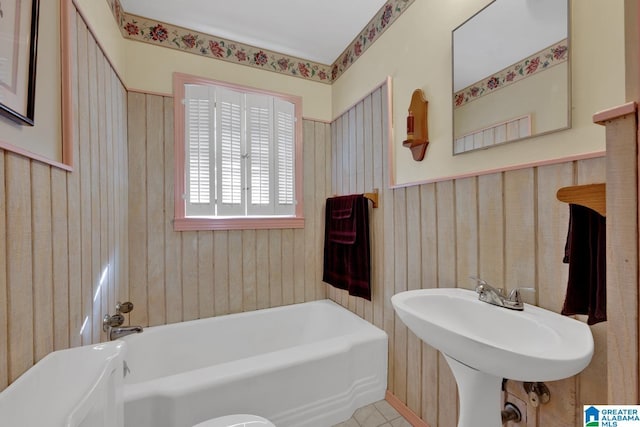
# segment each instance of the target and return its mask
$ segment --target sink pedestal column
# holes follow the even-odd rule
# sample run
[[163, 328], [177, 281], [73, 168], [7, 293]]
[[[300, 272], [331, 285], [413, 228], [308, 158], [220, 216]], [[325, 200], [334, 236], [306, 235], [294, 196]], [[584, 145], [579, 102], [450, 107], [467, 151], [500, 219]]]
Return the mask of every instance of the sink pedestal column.
[[475, 427], [479, 426], [488, 427], [502, 427], [501, 410], [501, 396], [502, 378], [484, 373], [461, 363], [445, 354], [444, 356], [452, 370], [458, 386], [459, 404], [459, 416], [458, 427]]

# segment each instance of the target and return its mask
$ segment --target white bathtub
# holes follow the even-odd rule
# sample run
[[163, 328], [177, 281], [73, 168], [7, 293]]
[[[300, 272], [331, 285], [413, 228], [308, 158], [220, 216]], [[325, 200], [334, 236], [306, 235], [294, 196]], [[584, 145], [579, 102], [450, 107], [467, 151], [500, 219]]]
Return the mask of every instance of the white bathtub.
[[126, 360], [129, 372], [125, 379], [125, 427], [188, 427], [210, 418], [236, 413], [249, 413], [265, 417], [279, 427], [328, 427], [348, 419], [355, 409], [384, 398], [387, 374], [387, 337], [385, 333], [332, 301], [325, 300], [149, 328], [141, 334], [125, 337], [128, 347]]

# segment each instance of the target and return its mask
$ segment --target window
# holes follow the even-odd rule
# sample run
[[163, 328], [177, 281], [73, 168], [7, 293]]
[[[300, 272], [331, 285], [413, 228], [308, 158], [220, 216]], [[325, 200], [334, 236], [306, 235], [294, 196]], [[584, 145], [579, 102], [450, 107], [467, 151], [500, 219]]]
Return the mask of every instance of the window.
[[231, 85], [176, 73], [174, 77], [175, 110], [176, 204], [174, 229], [179, 230], [264, 228], [303, 228], [302, 205], [301, 103], [299, 98]]

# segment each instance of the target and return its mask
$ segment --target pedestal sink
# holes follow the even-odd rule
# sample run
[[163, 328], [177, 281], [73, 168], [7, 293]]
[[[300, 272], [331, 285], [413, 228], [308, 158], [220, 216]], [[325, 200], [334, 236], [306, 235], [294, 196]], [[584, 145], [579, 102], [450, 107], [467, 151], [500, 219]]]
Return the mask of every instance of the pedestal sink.
[[398, 293], [391, 298], [393, 306], [401, 320], [421, 339], [443, 353], [457, 381], [460, 407], [458, 427], [501, 427], [501, 384], [503, 378], [532, 382], [557, 380], [575, 375], [584, 369], [589, 363], [593, 354], [594, 345], [590, 329], [586, 324], [539, 307], [526, 304], [523, 311], [516, 311], [479, 301], [476, 292], [458, 288], [440, 288], [415, 290]]

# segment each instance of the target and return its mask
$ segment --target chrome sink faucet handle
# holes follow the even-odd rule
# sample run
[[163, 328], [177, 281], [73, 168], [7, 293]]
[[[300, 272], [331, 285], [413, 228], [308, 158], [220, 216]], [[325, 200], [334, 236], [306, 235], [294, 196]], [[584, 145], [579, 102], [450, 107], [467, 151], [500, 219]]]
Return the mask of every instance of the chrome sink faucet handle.
[[525, 288], [517, 288], [511, 291], [509, 295], [505, 297], [505, 292], [501, 289], [497, 289], [487, 284], [487, 282], [477, 277], [470, 277], [478, 282], [477, 283], [475, 290], [478, 294], [478, 300], [497, 306], [520, 311], [524, 309], [524, 304], [520, 295], [520, 290]]
[[524, 301], [522, 299], [521, 295], [521, 291], [530, 291], [535, 292], [535, 288], [531, 287], [517, 287], [512, 290], [509, 294], [507, 298], [507, 301], [512, 302], [521, 306], [523, 306]]
[[475, 280], [476, 280], [477, 284], [475, 290], [478, 295], [478, 300], [485, 302], [495, 305], [500, 306], [504, 306], [504, 292], [491, 286], [484, 280], [477, 277], [470, 277]]
[[514, 288], [509, 294], [507, 298], [503, 302], [504, 307], [516, 310], [524, 310], [524, 303], [521, 297], [520, 290], [523, 288]]
[[476, 276], [469, 276], [471, 279], [476, 281], [477, 282], [475, 290], [478, 293], [486, 292], [486, 291], [490, 292], [494, 292], [502, 296], [504, 296], [504, 290], [502, 289], [495, 288], [487, 283], [485, 280], [480, 278]]
[[521, 301], [520, 288], [514, 288], [509, 294], [507, 298], [507, 300], [515, 302], [519, 302]]

